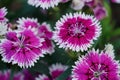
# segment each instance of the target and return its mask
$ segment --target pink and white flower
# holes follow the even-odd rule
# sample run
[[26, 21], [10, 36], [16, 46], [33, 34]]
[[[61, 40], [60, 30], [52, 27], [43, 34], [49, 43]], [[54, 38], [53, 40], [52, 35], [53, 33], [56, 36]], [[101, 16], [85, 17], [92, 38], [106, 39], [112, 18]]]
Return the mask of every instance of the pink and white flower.
[[35, 62], [37, 62], [38, 59], [44, 55], [42, 54], [40, 49], [38, 48], [42, 45], [40, 40], [31, 30], [27, 29], [26, 29], [22, 31], [17, 33], [18, 32], [9, 32], [6, 34], [6, 38], [8, 38], [2, 42], [0, 46], [2, 51], [1, 50], [2, 60], [9, 63], [12, 62], [14, 64], [18, 64], [18, 66], [25, 68], [25, 67], [27, 68], [33, 66]]
[[43, 74], [44, 75], [40, 75], [36, 78], [34, 79], [37, 80], [50, 80], [49, 77]]
[[100, 36], [101, 30], [100, 22], [95, 18], [94, 17], [89, 15], [85, 15], [84, 13], [76, 13], [72, 14], [71, 13], [64, 15], [56, 24], [56, 28], [54, 29], [56, 29], [54, 33], [54, 41], [57, 42], [57, 46], [58, 44], [60, 48], [70, 49], [74, 51], [85, 51], [92, 46], [93, 42], [93, 40], [98, 40], [96, 39]]
[[40, 7], [44, 9], [48, 9], [48, 8], [52, 7], [52, 8], [58, 5], [61, 1], [62, 0], [28, 0], [28, 4], [38, 7], [40, 6]]
[[54, 45], [52, 41], [51, 42], [53, 35], [53, 33], [51, 29], [50, 30], [50, 25], [46, 23], [44, 23], [40, 25], [38, 29], [38, 35], [39, 37], [44, 39], [43, 43], [42, 41], [42, 46], [40, 47], [43, 53], [47, 53], [52, 54], [54, 51]]
[[61, 74], [69, 67], [58, 63], [57, 64], [53, 64], [53, 65], [49, 67], [50, 73], [51, 75], [53, 80], [56, 79], [59, 75], [60, 77], [60, 73]]
[[0, 8], [0, 22], [4, 22], [8, 21], [5, 16], [6, 16], [7, 12], [7, 10], [4, 6], [3, 8]]
[[119, 65], [118, 61], [114, 60], [113, 56], [112, 58], [109, 52], [103, 51], [99, 53], [99, 50], [95, 51], [94, 49], [90, 51], [89, 50], [88, 54], [87, 54], [84, 56], [80, 57], [78, 61], [76, 63], [75, 61], [75, 66], [73, 66], [72, 77], [74, 78], [71, 80], [118, 80], [120, 79], [119, 76], [119, 72], [120, 68], [119, 70]]

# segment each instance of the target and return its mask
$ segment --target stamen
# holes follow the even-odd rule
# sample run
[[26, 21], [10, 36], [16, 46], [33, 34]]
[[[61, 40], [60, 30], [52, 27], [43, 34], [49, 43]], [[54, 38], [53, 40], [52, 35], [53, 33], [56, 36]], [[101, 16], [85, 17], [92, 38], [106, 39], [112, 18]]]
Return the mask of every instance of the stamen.
[[79, 36], [77, 37], [84, 35], [86, 31], [86, 30], [85, 26], [81, 23], [75, 23], [77, 24], [72, 24], [69, 28], [69, 34], [72, 36]]

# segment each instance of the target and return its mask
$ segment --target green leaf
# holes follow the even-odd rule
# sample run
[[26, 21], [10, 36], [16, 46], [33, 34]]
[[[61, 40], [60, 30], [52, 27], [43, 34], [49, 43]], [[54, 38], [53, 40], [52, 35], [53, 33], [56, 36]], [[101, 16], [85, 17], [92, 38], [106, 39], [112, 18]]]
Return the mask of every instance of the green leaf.
[[111, 35], [113, 36], [111, 37], [120, 36], [120, 28], [118, 28], [114, 30]]

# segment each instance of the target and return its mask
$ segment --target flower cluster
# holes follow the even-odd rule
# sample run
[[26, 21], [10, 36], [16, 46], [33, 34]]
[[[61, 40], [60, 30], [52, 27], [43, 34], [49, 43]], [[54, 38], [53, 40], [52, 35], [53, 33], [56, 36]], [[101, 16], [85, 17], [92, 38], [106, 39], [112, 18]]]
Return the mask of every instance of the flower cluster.
[[88, 6], [89, 8], [93, 10], [95, 17], [100, 20], [107, 16], [107, 13], [105, 8], [102, 2], [102, 0], [72, 0], [71, 8], [73, 8], [75, 10], [79, 10], [83, 8], [84, 6]]
[[[106, 17], [107, 15], [107, 13], [102, 1], [103, 0], [72, 0], [71, 8], [75, 10], [81, 10], [84, 6], [88, 6], [89, 8], [93, 10], [94, 13], [96, 18], [100, 20]], [[43, 9], [47, 9], [51, 7], [52, 7], [52, 8], [56, 6], [60, 3], [65, 3], [69, 1], [70, 0], [28, 0], [28, 4], [32, 5], [33, 6], [39, 7], [39, 6], [43, 8]], [[119, 0], [112, 0], [112, 2], [120, 3], [119, 2]]]
[[[74, 56], [75, 55], [75, 59], [81, 52], [78, 62], [77, 60], [74, 65], [72, 71], [72, 75], [66, 76], [68, 77], [64, 80], [120, 80], [120, 68], [119, 61], [115, 60], [114, 50], [112, 45], [111, 44], [105, 45], [105, 47], [103, 51], [95, 50], [96, 49], [88, 50], [93, 47], [94, 41], [98, 39], [100, 36], [102, 32], [100, 22], [99, 20], [103, 19], [107, 14], [106, 10], [103, 4], [103, 0], [71, 0], [73, 1], [67, 0], [27, 0], [30, 5], [37, 7], [41, 7], [44, 13], [44, 9], [52, 8], [56, 6], [60, 3], [72, 2], [71, 7], [75, 10], [81, 10], [86, 6], [90, 8], [93, 12], [94, 16], [79, 12], [73, 13], [69, 13], [65, 15], [62, 16], [56, 23], [55, 28], [54, 26], [55, 31], [52, 31], [50, 24], [47, 23], [43, 21], [43, 23], [39, 23], [38, 19], [36, 18], [23, 18], [25, 17], [20, 18], [16, 21], [15, 22], [15, 28], [10, 22], [8, 23], [9, 20], [6, 17], [7, 13], [7, 9], [5, 7], [1, 8], [0, 9], [0, 52], [2, 60], [7, 63], [16, 64], [20, 67], [23, 68], [28, 68], [34, 66], [37, 61], [38, 60], [45, 55], [50, 54], [48, 57], [52, 55], [55, 51], [55, 46], [53, 43], [54, 40], [59, 47], [60, 48], [64, 48], [70, 54]], [[68, 69], [68, 66], [57, 63], [56, 64], [52, 63], [47, 63], [47, 65], [52, 64], [54, 64], [47, 68], [49, 69], [49, 74], [43, 73], [41, 73], [41, 72], [34, 76], [27, 70], [24, 70], [18, 73], [14, 74], [12, 79], [15, 80], [55, 80]], [[4, 72], [0, 71], [0, 79], [5, 80], [9, 80], [11, 75], [12, 74], [10, 70]], [[57, 11], [62, 12], [59, 8], [54, 8], [55, 12]], [[119, 0], [110, 0], [113, 2], [120, 3]], [[75, 61], [74, 60], [67, 56], [71, 61]], [[85, 51], [88, 52], [84, 55], [81, 54], [85, 52]], [[44, 64], [44, 59], [42, 58], [41, 60]], [[78, 53], [79, 54], [72, 54], [73, 53]], [[98, 43], [96, 42], [95, 46]], [[59, 12], [58, 15], [60, 15]], [[73, 62], [70, 63], [73, 64]], [[69, 60], [68, 63], [70, 62]]]
[[[9, 79], [16, 80], [54, 80], [64, 72], [68, 67], [68, 66], [63, 65], [59, 63], [60, 64], [56, 63], [58, 64], [52, 64], [54, 65], [50, 66], [50, 71], [51, 69], [53, 70], [49, 72], [51, 73], [51, 77], [48, 77], [47, 75], [39, 73], [34, 73], [34, 74], [29, 71], [30, 70], [25, 69], [21, 71], [14, 72], [14, 73], [10, 70], [8, 70], [0, 71], [0, 79], [3, 80], [11, 80]], [[67, 80], [72, 80], [71, 76], [66, 79]], [[11, 75], [13, 75], [13, 76], [11, 79]]]
[[52, 32], [50, 28], [50, 26], [45, 23], [44, 23], [40, 25], [37, 20], [38, 19], [25, 18], [27, 19], [23, 18], [22, 18], [17, 21], [18, 24], [17, 25], [18, 29], [16, 30], [8, 31], [5, 36], [6, 38], [3, 40], [2, 41], [1, 46], [0, 44], [1, 50], [2, 60], [5, 62], [11, 63], [10, 62], [13, 64], [17, 64], [21, 67], [27, 68], [33, 66], [36, 61], [40, 58], [38, 57], [43, 57], [43, 54], [50, 53], [48, 54], [52, 54], [54, 51], [54, 46], [51, 40], [52, 38], [53, 33]]

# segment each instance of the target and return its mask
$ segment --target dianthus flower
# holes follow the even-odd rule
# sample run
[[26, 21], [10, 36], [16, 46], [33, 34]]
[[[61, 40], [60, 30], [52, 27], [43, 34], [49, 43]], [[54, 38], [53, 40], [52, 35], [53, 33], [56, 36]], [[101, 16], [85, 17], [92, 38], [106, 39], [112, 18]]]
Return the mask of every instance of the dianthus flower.
[[77, 13], [71, 14], [72, 13], [64, 15], [59, 21], [58, 19], [58, 22], [56, 24], [56, 28], [54, 29], [56, 29], [54, 33], [54, 37], [53, 37], [55, 41], [56, 43], [57, 41], [57, 46], [58, 44], [60, 48], [70, 49], [74, 51], [85, 51], [89, 48], [90, 48], [93, 43], [93, 40], [98, 40], [96, 39], [100, 36], [101, 30], [100, 23], [97, 19], [92, 16], [88, 15], [86, 15], [83, 13]]
[[41, 57], [43, 56], [40, 49], [38, 48], [42, 45], [40, 40], [34, 33], [34, 32], [28, 29], [25, 29], [25, 30], [18, 32], [8, 32], [6, 35], [6, 39], [2, 41], [2, 43], [0, 45], [1, 50], [2, 60], [9, 63], [12, 62], [12, 64], [17, 64], [21, 67], [28, 68], [26, 67], [30, 67], [34, 65], [34, 62], [38, 61], [36, 60], [39, 59], [40, 55]]
[[107, 52], [109, 51], [107, 50], [100, 51], [102, 52], [100, 54], [98, 49], [96, 52], [94, 49], [90, 51], [89, 50], [88, 54], [87, 54], [84, 56], [79, 58], [79, 59], [76, 63], [75, 61], [75, 66], [73, 66], [72, 77], [74, 78], [71, 80], [120, 80], [119, 75], [119, 65], [118, 61], [114, 60], [114, 56], [111, 56], [111, 54]]

